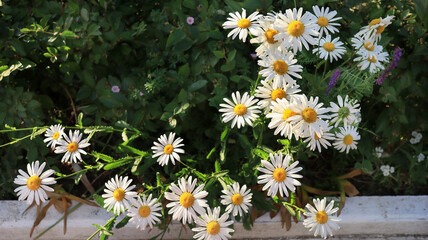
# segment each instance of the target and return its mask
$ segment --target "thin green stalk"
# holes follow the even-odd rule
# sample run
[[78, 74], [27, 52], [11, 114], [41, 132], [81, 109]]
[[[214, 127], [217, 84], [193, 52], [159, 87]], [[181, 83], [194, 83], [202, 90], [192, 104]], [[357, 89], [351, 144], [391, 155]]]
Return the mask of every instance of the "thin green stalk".
[[328, 61], [325, 61], [323, 73], [322, 77], [322, 81], [320, 82], [324, 81], [324, 77], [326, 72]]

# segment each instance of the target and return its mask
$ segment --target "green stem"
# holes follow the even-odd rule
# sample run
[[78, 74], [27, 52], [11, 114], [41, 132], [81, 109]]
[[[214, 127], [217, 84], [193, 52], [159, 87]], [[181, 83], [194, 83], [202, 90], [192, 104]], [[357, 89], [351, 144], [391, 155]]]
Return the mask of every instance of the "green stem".
[[282, 203], [291, 207], [293, 207], [297, 210], [306, 213], [304, 212], [308, 212], [307, 211], [292, 204], [285, 201], [283, 202]]
[[326, 72], [328, 61], [325, 61], [323, 73], [322, 77], [322, 81], [320, 82], [324, 81], [324, 77]]

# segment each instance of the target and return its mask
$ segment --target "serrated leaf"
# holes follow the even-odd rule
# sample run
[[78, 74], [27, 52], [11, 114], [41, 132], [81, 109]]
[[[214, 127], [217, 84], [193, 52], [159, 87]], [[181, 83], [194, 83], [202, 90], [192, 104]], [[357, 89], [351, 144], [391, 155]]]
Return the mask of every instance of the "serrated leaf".
[[94, 151], [91, 153], [89, 154], [92, 155], [94, 157], [98, 159], [100, 159], [106, 162], [111, 163], [109, 162], [113, 162], [115, 161], [113, 157], [100, 153]]
[[253, 154], [258, 156], [263, 159], [267, 159], [269, 158], [269, 154], [264, 151], [260, 149], [252, 149], [252, 152]]
[[120, 167], [121, 166], [125, 165], [131, 162], [135, 158], [129, 157], [125, 157], [125, 158], [117, 160], [117, 161], [110, 163], [109, 163], [104, 166], [104, 170], [109, 170]]

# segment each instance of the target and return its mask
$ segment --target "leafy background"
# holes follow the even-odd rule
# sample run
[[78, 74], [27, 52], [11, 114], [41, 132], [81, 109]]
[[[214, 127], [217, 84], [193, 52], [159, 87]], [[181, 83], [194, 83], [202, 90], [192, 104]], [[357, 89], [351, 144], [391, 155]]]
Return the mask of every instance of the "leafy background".
[[[95, 133], [94, 128], [87, 129], [86, 133], [94, 133], [89, 151], [97, 151], [84, 158], [83, 166], [88, 177], [96, 188], [102, 187], [105, 181], [115, 174], [132, 174], [140, 190], [175, 180], [191, 172], [205, 182], [210, 193], [209, 202], [215, 205], [222, 185], [228, 177], [251, 186], [257, 186], [256, 167], [268, 152], [283, 149], [292, 153], [303, 165], [304, 185], [336, 192], [349, 185], [339, 185], [336, 177], [361, 168], [365, 174], [351, 178], [351, 192], [355, 193], [354, 185], [363, 195], [428, 194], [427, 179], [428, 160], [418, 163], [415, 156], [421, 153], [428, 155], [426, 147], [427, 91], [427, 48], [426, 43], [428, 22], [427, 1], [328, 1], [296, 1], [298, 6], [310, 11], [313, 4], [324, 5], [336, 10], [343, 19], [339, 37], [347, 42], [358, 30], [372, 19], [394, 14], [395, 19], [383, 34], [381, 43], [390, 54], [397, 45], [405, 50], [398, 67], [381, 86], [372, 85], [378, 76], [365, 73], [357, 77], [356, 64], [346, 64], [342, 69], [345, 73], [327, 97], [325, 93], [328, 80], [321, 81], [314, 74], [317, 59], [306, 51], [298, 56], [299, 62], [306, 65], [300, 85], [305, 94], [319, 97], [326, 105], [339, 94], [349, 94], [361, 101], [363, 122], [360, 127], [361, 140], [358, 145], [358, 150], [346, 155], [333, 151], [325, 151], [321, 154], [309, 152], [301, 142], [278, 139], [266, 126], [267, 121], [264, 117], [257, 121], [254, 128], [229, 129], [221, 121], [218, 105], [234, 91], [255, 91], [257, 75], [257, 62], [249, 55], [255, 51], [255, 46], [226, 38], [228, 32], [221, 27], [229, 12], [245, 8], [249, 14], [257, 9], [263, 14], [294, 7], [294, 1], [247, 0], [243, 1], [217, 1], [197, 0], [136, 2], [123, 0], [59, 1], [2, 1], [1, 2], [0, 35], [0, 94], [3, 99], [0, 103], [0, 121], [2, 129], [19, 128], [30, 128], [60, 123], [67, 126], [100, 126]], [[65, 175], [73, 173], [69, 165], [60, 163], [60, 157], [44, 146], [42, 135], [32, 138], [30, 130], [3, 132], [0, 136], [0, 144], [27, 137], [15, 144], [0, 148], [0, 199], [16, 199], [12, 185], [18, 169], [35, 160], [46, 161], [50, 167]], [[150, 146], [160, 135], [173, 131], [184, 139], [186, 154], [182, 157], [184, 165], [161, 167], [150, 156]], [[65, 178], [61, 180], [65, 190], [79, 196], [87, 194], [77, 179]], [[383, 177], [379, 167], [383, 164], [393, 165], [397, 171], [390, 177]], [[409, 143], [413, 129], [425, 135], [421, 142], [415, 145]], [[378, 145], [386, 150], [382, 158], [375, 157], [374, 150]], [[189, 26], [185, 21], [188, 16], [194, 17], [195, 23]], [[121, 92], [113, 93], [110, 88], [116, 84]], [[329, 66], [328, 77], [339, 64]], [[258, 208], [266, 208], [261, 201], [253, 204]], [[81, 113], [85, 116], [79, 120], [77, 116]]]

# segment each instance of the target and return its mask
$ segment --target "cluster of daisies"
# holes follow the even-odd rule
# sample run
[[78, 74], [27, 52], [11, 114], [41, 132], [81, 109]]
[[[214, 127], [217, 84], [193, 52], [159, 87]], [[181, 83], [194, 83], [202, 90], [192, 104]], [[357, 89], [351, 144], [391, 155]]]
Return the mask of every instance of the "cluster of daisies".
[[[337, 22], [342, 17], [336, 17], [337, 11], [330, 11], [328, 7], [323, 7], [313, 6], [313, 13], [309, 12], [303, 12], [302, 8], [287, 9], [284, 13], [280, 12], [276, 13], [268, 13], [265, 17], [256, 12], [246, 17], [246, 10], [242, 8], [242, 13], [237, 12], [233, 13], [229, 13], [227, 20], [222, 26], [226, 29], [232, 29], [227, 36], [233, 39], [238, 36], [244, 43], [249, 33], [255, 38], [250, 39], [250, 43], [259, 44], [256, 50], [256, 54], [261, 59], [257, 62], [263, 69], [259, 74], [266, 78], [265, 81], [276, 79], [280, 80], [281, 85], [284, 81], [292, 86], [296, 84], [295, 78], [301, 78], [298, 72], [302, 72], [302, 66], [296, 64], [297, 60], [293, 57], [298, 51], [302, 51], [303, 47], [308, 51], [310, 46], [314, 46], [312, 52], [322, 59], [332, 62], [341, 59], [347, 50], [339, 37], [333, 38], [331, 34], [338, 33], [340, 24]], [[388, 16], [384, 18], [373, 19], [368, 26], [364, 26], [351, 40], [356, 52], [357, 56], [354, 60], [359, 62], [358, 66], [362, 70], [369, 68], [370, 73], [374, 73], [384, 68], [381, 62], [388, 63], [388, 53], [384, 52], [382, 46], [378, 44], [382, 34], [387, 26], [391, 24], [394, 16]]]
[[[38, 205], [46, 201], [48, 198], [47, 192], [52, 192], [55, 190], [48, 186], [56, 183], [55, 179], [51, 175], [55, 173], [55, 171], [51, 169], [44, 172], [43, 171], [47, 163], [40, 164], [38, 160], [27, 165], [27, 173], [20, 169], [18, 170], [19, 174], [13, 182], [18, 185], [22, 185], [15, 189], [15, 191], [19, 197], [18, 200], [26, 200], [29, 205], [35, 202]], [[61, 161], [75, 163], [82, 160], [81, 154], [88, 154], [82, 149], [89, 146], [88, 139], [82, 139], [82, 134], [79, 130], [71, 131], [70, 129], [68, 136], [64, 131], [64, 127], [59, 124], [58, 125], [54, 125], [46, 130], [44, 142], [47, 143], [47, 146], [53, 149], [56, 154], [65, 153]]]
[[224, 98], [225, 103], [220, 104], [219, 110], [222, 114], [222, 121], [226, 123], [231, 121], [231, 128], [235, 127], [239, 128], [248, 125], [252, 126], [252, 124], [259, 116], [262, 110], [270, 120], [268, 127], [274, 130], [274, 134], [290, 139], [294, 136], [297, 140], [303, 138], [308, 147], [313, 152], [316, 148], [320, 153], [322, 148], [327, 148], [333, 145], [338, 151], [348, 153], [350, 149], [356, 149], [360, 136], [356, 127], [361, 120], [359, 104], [356, 100], [351, 99], [346, 95], [343, 99], [339, 94], [337, 97], [337, 102], [330, 102], [330, 107], [323, 107], [323, 103], [319, 103], [318, 98], [308, 97], [303, 94], [297, 94], [297, 88], [290, 90], [285, 86], [280, 86], [274, 81], [272, 85], [265, 83], [257, 89], [255, 96], [250, 96], [247, 92], [241, 95], [240, 92], [232, 93], [232, 100]]
[[[230, 215], [243, 217], [252, 206], [251, 200], [253, 195], [248, 187], [235, 182], [222, 191], [220, 203], [226, 207], [222, 215], [220, 207], [210, 208], [205, 198], [208, 194], [204, 184], [199, 184], [190, 175], [186, 180], [183, 176], [177, 183], [171, 183], [168, 191], [164, 193], [164, 198], [170, 202], [166, 205], [173, 220], [180, 220], [183, 224], [192, 223], [197, 224], [193, 229], [195, 239], [228, 239], [234, 231], [231, 227], [235, 219], [229, 219]], [[133, 191], [136, 187], [130, 178], [117, 175], [105, 183], [105, 192], [102, 196], [104, 200], [104, 208], [118, 215], [126, 212], [130, 219], [139, 229], [144, 230], [158, 224], [162, 216], [160, 198], [154, 198], [151, 194], [147, 196]], [[296, 192], [296, 187], [302, 184], [296, 179], [303, 178], [298, 173], [303, 167], [297, 167], [299, 161], [293, 161], [290, 155], [284, 155], [280, 154], [270, 154], [270, 160], [261, 160], [262, 167], [257, 168], [261, 174], [258, 178], [258, 183], [264, 185], [262, 191], [266, 190], [268, 195], [272, 197], [279, 195], [283, 197], [289, 196], [289, 192]], [[48, 193], [55, 190], [49, 186], [56, 183], [55, 179], [50, 176], [56, 172], [51, 169], [44, 171], [46, 163], [39, 164], [39, 160], [27, 165], [27, 173], [20, 169], [14, 184], [22, 185], [15, 189], [20, 200], [26, 200], [29, 205], [34, 203], [39, 205], [48, 199]], [[64, 134], [64, 128], [60, 125], [50, 126], [46, 133], [45, 143], [56, 151], [65, 147], [66, 154], [62, 161], [76, 162], [82, 158], [78, 153], [87, 154], [81, 148], [89, 146], [88, 139], [81, 140], [82, 134], [77, 131], [68, 135]], [[325, 238], [328, 234], [332, 235], [332, 229], [336, 230], [340, 227], [336, 223], [339, 219], [331, 215], [337, 212], [338, 208], [333, 208], [334, 200], [326, 206], [326, 200], [315, 200], [315, 208], [308, 204], [304, 225], [311, 230], [315, 230], [315, 236], [319, 234]], [[181, 160], [179, 154], [184, 153], [182, 139], [175, 137], [175, 133], [163, 134], [153, 146], [153, 157], [158, 159], [159, 165], [164, 166]]]

